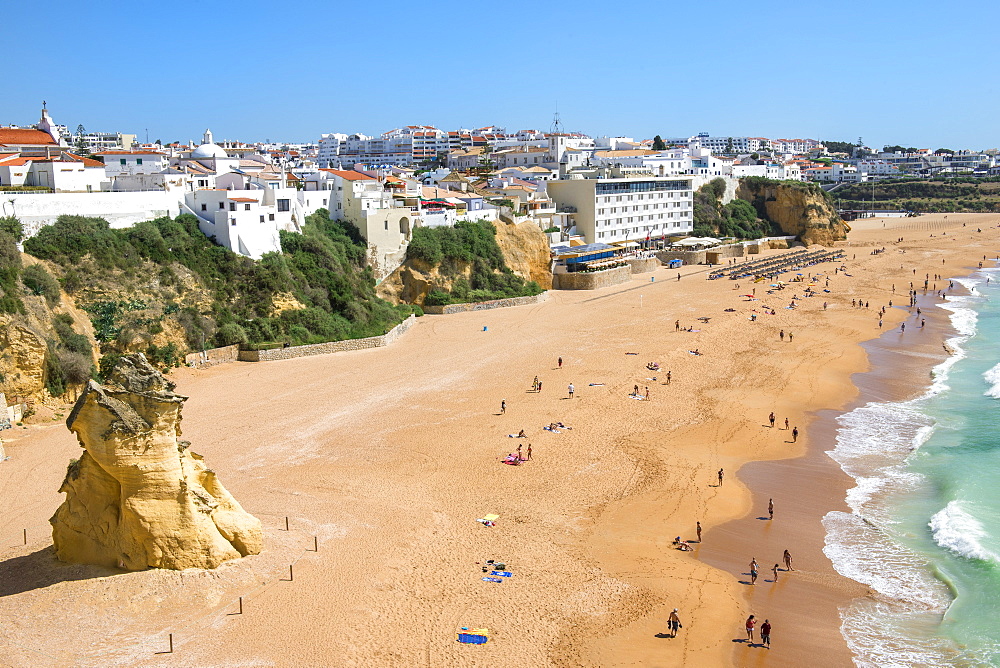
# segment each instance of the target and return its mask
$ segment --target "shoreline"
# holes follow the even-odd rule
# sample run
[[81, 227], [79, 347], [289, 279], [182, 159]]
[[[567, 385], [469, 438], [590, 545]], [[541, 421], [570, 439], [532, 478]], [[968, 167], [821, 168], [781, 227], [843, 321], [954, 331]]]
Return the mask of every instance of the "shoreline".
[[[188, 578], [181, 601], [155, 572], [66, 577], [70, 569], [45, 557], [50, 538], [32, 535], [26, 547], [0, 546], [6, 561], [27, 557], [45, 584], [0, 596], [0, 613], [14, 618], [20, 608], [60, 610], [0, 630], [0, 660], [23, 665], [4, 643], [34, 646], [42, 636], [80, 665], [166, 665], [170, 660], [131, 648], [136, 638], [161, 638], [188, 619], [176, 645], [192, 665], [214, 665], [236, 654], [242, 662], [278, 665], [320, 664], [334, 656], [347, 665], [733, 665], [736, 651], [767, 652], [737, 644], [747, 611], [773, 618], [776, 644], [772, 661], [812, 632], [799, 599], [780, 614], [754, 610], [732, 572], [695, 558], [722, 546], [726, 525], [760, 508], [752, 478], [759, 462], [777, 462], [805, 481], [806, 450], [823, 455], [816, 409], [845, 406], [858, 395], [850, 376], [869, 365], [858, 341], [873, 338], [875, 311], [850, 307], [854, 293], [871, 300], [873, 308], [889, 299], [899, 263], [959, 267], [959, 255], [979, 246], [963, 238], [960, 249], [917, 241], [901, 255], [877, 221], [855, 226], [847, 264], [854, 276], [834, 275], [831, 262], [806, 270], [831, 275], [832, 294], [804, 300], [796, 311], [783, 308], [799, 285], [749, 302], [731, 281], [705, 281], [700, 267], [692, 267], [678, 283], [669, 269], [587, 294], [553, 293], [544, 304], [422, 319], [392, 347], [255, 365], [240, 363], [171, 374], [186, 396], [184, 434], [242, 506], [265, 521], [272, 547], [266, 559], [239, 559], [205, 578]], [[1, 537], [44, 522], [60, 501], [57, 490], [68, 460], [80, 450], [61, 423], [20, 433], [0, 471]], [[208, 612], [237, 595], [245, 579], [279, 570], [284, 548], [316, 535], [321, 549], [295, 568], [295, 583], [275, 584], [240, 617]], [[536, 456], [522, 467], [504, 466], [498, 460], [519, 443], [506, 436], [526, 428]], [[501, 557], [516, 575], [502, 586], [483, 583], [477, 562]], [[470, 649], [453, 641], [458, 626], [487, 626], [494, 634], [490, 643]], [[693, 538], [695, 520], [704, 526], [706, 545], [691, 553], [670, 549], [673, 536]], [[760, 426], [771, 410], [800, 427], [799, 443], [789, 444], [784, 430]], [[109, 630], [101, 611], [133, 609], [144, 613]], [[729, 552], [737, 566], [757, 555], [766, 577], [765, 556], [735, 542]], [[792, 551], [798, 566], [823, 542], [812, 533]], [[677, 606], [684, 628], [676, 640], [664, 637], [666, 615]], [[651, 359], [674, 372], [671, 386], [643, 367]], [[829, 503], [821, 491], [804, 484], [801, 498], [818, 507]], [[923, 226], [961, 230], [962, 215], [947, 221], [920, 220]], [[792, 503], [777, 502], [775, 526], [783, 526]], [[84, 620], [78, 634], [58, 634], [67, 619]], [[650, 402], [629, 398], [634, 385], [651, 388]], [[558, 435], [540, 428], [555, 420], [574, 427]], [[501, 515], [493, 529], [474, 522], [486, 512]], [[766, 303], [777, 311], [752, 322], [748, 315]], [[79, 633], [102, 640], [81, 653]], [[905, 316], [893, 308], [885, 319], [889, 330]], [[276, 532], [283, 516], [291, 515], [294, 532]], [[529, 392], [533, 374], [545, 381], [543, 393]], [[985, 214], [991, 240], [1000, 216]], [[720, 466], [728, 474], [721, 489], [713, 481]], [[794, 342], [777, 338], [779, 328], [796, 334]], [[893, 252], [865, 256], [877, 244]], [[780, 585], [806, 591], [791, 577]], [[695, 331], [674, 331], [677, 319]], [[765, 590], [758, 580], [754, 606]], [[565, 396], [571, 381], [578, 395]]]

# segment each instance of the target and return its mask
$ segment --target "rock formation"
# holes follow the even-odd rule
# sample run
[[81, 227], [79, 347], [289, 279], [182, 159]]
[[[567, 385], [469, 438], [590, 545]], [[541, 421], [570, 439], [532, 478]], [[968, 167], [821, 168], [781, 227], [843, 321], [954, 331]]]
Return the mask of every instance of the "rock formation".
[[66, 421], [85, 450], [80, 459], [71, 462], [60, 490], [68, 495], [51, 520], [56, 554], [60, 560], [136, 570], [151, 568], [216, 568], [221, 562], [261, 552], [263, 539], [260, 521], [245, 512], [198, 455], [190, 451], [188, 442], [179, 440], [182, 403], [187, 399], [173, 392], [174, 387], [138, 353], [123, 356], [103, 386], [91, 380]]
[[[496, 241], [509, 268], [517, 275], [527, 280], [535, 280], [544, 291], [552, 288], [551, 258], [547, 238], [535, 222], [507, 223], [498, 220], [494, 223], [496, 231]], [[443, 275], [437, 267], [417, 259], [407, 259], [378, 286], [377, 293], [379, 297], [393, 302], [422, 305], [428, 293], [436, 287], [450, 290], [454, 282], [460, 278], [470, 279], [472, 272], [472, 263], [457, 262], [449, 275]]]
[[759, 178], [743, 178], [737, 190], [737, 196], [753, 204], [760, 216], [778, 225], [786, 235], [796, 235], [805, 245], [818, 244], [830, 246], [833, 242], [846, 239], [848, 229], [818, 185], [801, 182], [785, 182]]

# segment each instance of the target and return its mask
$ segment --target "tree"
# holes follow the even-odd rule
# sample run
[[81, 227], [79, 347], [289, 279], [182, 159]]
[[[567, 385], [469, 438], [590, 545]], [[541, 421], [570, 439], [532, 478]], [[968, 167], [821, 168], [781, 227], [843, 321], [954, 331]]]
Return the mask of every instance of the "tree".
[[491, 172], [495, 169], [495, 164], [491, 156], [493, 149], [488, 143], [481, 148], [483, 149], [479, 159], [479, 165], [478, 170], [481, 175], [485, 175]]
[[734, 148], [733, 137], [728, 137], [726, 146], [725, 153], [730, 154], [734, 153]]
[[20, 242], [23, 238], [23, 225], [15, 216], [7, 216], [5, 217], [0, 217], [0, 232], [5, 232], [13, 237], [16, 241]]
[[943, 154], [947, 154], [952, 155], [956, 152], [955, 151], [947, 148], [938, 148], [934, 153], [938, 155]]
[[824, 140], [823, 143], [829, 153], [845, 153], [849, 155], [852, 154], [856, 146], [854, 143], [847, 142]]
[[653, 150], [661, 151], [666, 149], [666, 146], [660, 135], [656, 135], [653, 140], [652, 147]]

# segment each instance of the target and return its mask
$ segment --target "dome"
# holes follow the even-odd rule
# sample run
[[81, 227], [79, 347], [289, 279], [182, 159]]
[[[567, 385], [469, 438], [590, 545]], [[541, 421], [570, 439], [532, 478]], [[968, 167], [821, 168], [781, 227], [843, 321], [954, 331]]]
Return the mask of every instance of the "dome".
[[223, 148], [213, 143], [207, 143], [199, 146], [192, 152], [191, 157], [196, 159], [207, 158], [225, 158], [229, 157]]

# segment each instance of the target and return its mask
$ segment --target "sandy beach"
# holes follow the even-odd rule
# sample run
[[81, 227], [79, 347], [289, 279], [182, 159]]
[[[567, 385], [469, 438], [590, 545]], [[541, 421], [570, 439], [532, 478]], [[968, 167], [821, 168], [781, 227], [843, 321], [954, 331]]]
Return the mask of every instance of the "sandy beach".
[[[125, 573], [59, 562], [53, 557], [47, 521], [63, 498], [56, 490], [79, 447], [61, 420], [3, 433], [8, 460], [0, 469], [0, 666], [610, 666], [851, 665], [837, 611], [866, 588], [838, 575], [823, 554], [822, 515], [844, 506], [849, 479], [824, 453], [832, 447], [832, 417], [859, 397], [853, 378], [876, 364], [888, 370], [898, 396], [917, 391], [939, 359], [948, 318], [924, 296], [925, 327], [905, 308], [910, 280], [921, 289], [924, 274], [941, 274], [936, 290], [1000, 250], [1000, 214], [953, 214], [854, 222], [842, 274], [829, 262], [802, 270], [831, 291], [787, 307], [804, 282], [768, 296], [767, 284], [707, 279], [707, 267], [663, 268], [620, 286], [587, 292], [555, 291], [540, 305], [422, 318], [391, 347], [256, 364], [234, 363], [203, 370], [177, 369], [170, 374], [185, 396], [183, 434], [245, 508], [265, 524], [265, 552], [207, 571]], [[747, 646], [742, 625], [749, 613], [773, 623], [773, 649]], [[491, 642], [473, 647], [454, 641], [459, 627], [490, 628]], [[486, 560], [502, 561], [513, 575], [498, 583], [483, 581]], [[693, 541], [700, 520], [705, 541], [686, 553], [670, 545], [676, 536]], [[510, 467], [500, 460], [531, 444], [532, 460]], [[795, 571], [770, 574], [785, 548], [793, 554]], [[676, 638], [667, 637], [666, 618], [675, 607], [684, 626]], [[753, 557], [762, 565], [756, 585], [744, 584]], [[493, 527], [475, 521], [490, 513], [500, 516]], [[775, 520], [766, 520], [768, 498], [774, 498]], [[556, 433], [542, 429], [554, 421], [568, 426]], [[868, 350], [860, 344], [894, 330]], [[891, 300], [880, 331], [877, 312]], [[866, 300], [871, 308], [851, 307], [852, 299]]]

